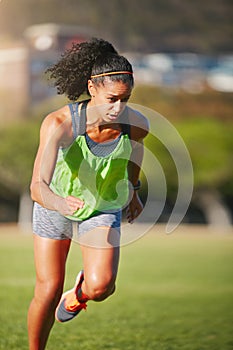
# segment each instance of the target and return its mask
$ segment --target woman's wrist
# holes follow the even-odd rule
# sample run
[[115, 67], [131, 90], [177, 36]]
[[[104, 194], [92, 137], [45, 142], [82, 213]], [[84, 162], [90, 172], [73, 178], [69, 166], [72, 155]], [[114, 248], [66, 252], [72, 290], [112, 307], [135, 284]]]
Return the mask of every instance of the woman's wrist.
[[134, 191], [138, 191], [141, 187], [141, 182], [139, 179], [135, 185], [132, 185], [132, 187]]
[[65, 198], [61, 197], [63, 196], [56, 195], [54, 192], [53, 205], [54, 209], [53, 210], [60, 212], [61, 208], [63, 207], [65, 202]]

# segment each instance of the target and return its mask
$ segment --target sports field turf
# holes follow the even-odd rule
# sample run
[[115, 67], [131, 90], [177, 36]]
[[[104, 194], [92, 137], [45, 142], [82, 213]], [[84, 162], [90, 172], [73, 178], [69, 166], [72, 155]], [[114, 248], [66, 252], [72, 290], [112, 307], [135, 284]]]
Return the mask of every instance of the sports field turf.
[[[47, 348], [49, 350], [196, 350], [233, 350], [233, 233], [212, 232], [202, 227], [181, 227], [169, 235], [165, 234], [162, 226], [155, 226], [149, 233], [134, 243], [122, 248], [116, 293], [107, 300], [101, 303], [89, 302], [87, 312], [83, 312], [74, 320], [65, 324], [56, 323], [51, 334]], [[32, 239], [30, 235], [19, 234], [13, 226], [0, 226], [0, 350], [28, 350], [26, 325], [27, 309], [33, 293], [34, 275]], [[71, 287], [81, 266], [79, 248], [78, 244], [73, 244], [69, 257], [67, 267], [66, 289]]]

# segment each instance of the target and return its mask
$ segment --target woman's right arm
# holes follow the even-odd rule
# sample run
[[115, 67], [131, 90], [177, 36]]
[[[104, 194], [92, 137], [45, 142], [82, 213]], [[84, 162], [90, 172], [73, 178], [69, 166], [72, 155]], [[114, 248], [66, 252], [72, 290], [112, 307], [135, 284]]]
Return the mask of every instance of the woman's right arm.
[[78, 209], [83, 207], [84, 203], [80, 199], [70, 196], [64, 198], [55, 194], [49, 187], [53, 174], [56, 163], [59, 148], [66, 142], [69, 137], [69, 122], [53, 113], [47, 116], [43, 122], [40, 131], [40, 142], [34, 164], [33, 173], [30, 187], [32, 200], [35, 201], [47, 209], [58, 211], [63, 215], [71, 215]]

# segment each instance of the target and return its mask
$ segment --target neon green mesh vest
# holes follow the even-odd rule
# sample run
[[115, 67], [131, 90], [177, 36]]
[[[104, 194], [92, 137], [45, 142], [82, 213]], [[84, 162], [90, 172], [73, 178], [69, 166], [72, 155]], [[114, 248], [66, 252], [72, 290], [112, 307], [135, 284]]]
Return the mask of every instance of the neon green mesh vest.
[[[78, 110], [78, 103], [70, 105], [73, 123], [73, 129], [76, 129], [77, 121], [79, 122], [78, 132], [72, 145], [68, 148], [59, 150], [57, 161], [50, 187], [53, 192], [63, 197], [70, 195], [77, 197], [83, 200], [85, 204], [83, 208], [76, 211], [73, 215], [68, 217], [73, 220], [84, 220], [100, 212], [115, 211], [124, 207], [127, 203], [129, 194], [128, 191], [128, 178], [127, 167], [132, 149], [130, 139], [127, 132], [122, 132], [114, 149], [108, 155], [102, 156], [97, 156], [93, 154], [87, 144], [85, 133], [86, 118], [85, 110], [79, 117]], [[80, 121], [82, 121], [82, 125], [83, 131], [79, 130], [81, 126]]]

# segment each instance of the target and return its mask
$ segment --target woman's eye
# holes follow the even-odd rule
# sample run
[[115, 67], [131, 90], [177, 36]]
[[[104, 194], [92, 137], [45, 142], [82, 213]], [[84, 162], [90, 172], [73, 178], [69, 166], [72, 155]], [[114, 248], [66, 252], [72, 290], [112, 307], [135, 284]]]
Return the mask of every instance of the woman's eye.
[[[118, 100], [119, 99], [112, 97], [114, 98], [108, 98], [109, 101], [113, 103], [117, 102]], [[129, 97], [125, 98], [124, 98], [119, 101], [123, 103], [124, 103], [128, 101], [129, 99]]]

